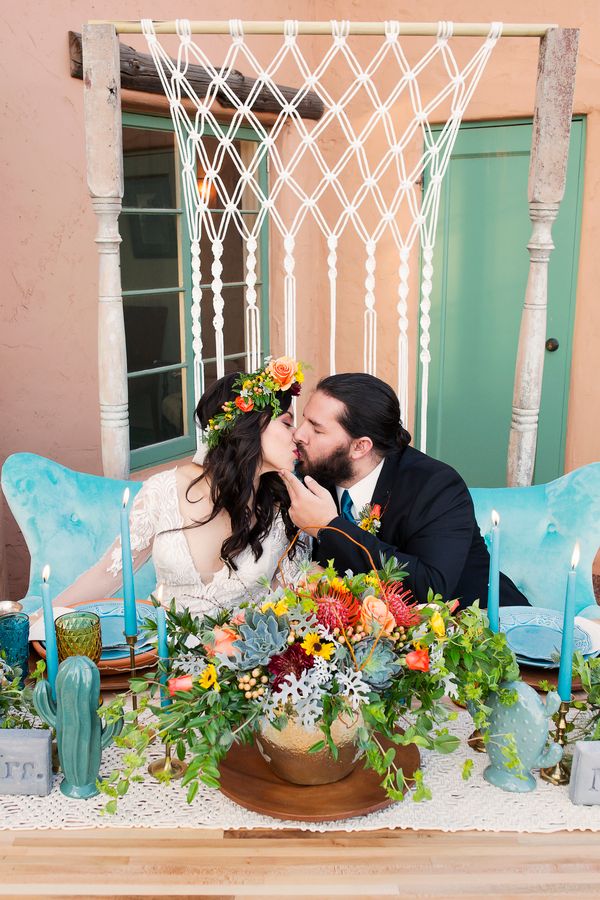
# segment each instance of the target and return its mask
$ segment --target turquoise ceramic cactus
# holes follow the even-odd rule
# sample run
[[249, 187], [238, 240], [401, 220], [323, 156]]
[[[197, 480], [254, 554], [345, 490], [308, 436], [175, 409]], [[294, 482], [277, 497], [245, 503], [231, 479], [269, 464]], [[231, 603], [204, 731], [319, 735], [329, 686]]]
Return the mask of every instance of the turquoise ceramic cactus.
[[[517, 701], [509, 706], [501, 704], [496, 696], [488, 698], [487, 704], [492, 710], [489, 720], [487, 751], [491, 764], [484, 771], [484, 779], [503, 790], [514, 792], [527, 792], [536, 789], [536, 782], [531, 773], [532, 768], [552, 767], [562, 758], [563, 748], [555, 743], [546, 746], [551, 718], [560, 707], [560, 696], [555, 692], [548, 692], [545, 702], [533, 688], [522, 682], [504, 682], [501, 688], [517, 692]], [[521, 771], [509, 769], [503, 749], [507, 744], [502, 735], [514, 735], [517, 751], [521, 764]]]
[[77, 656], [67, 658], [59, 667], [56, 683], [56, 703], [53, 698], [48, 681], [39, 681], [34, 690], [34, 705], [41, 718], [56, 730], [59, 757], [64, 779], [60, 786], [61, 792], [70, 798], [87, 799], [98, 794], [97, 782], [101, 760], [101, 752], [120, 733], [123, 724], [122, 719], [110, 725], [103, 724], [97, 713], [99, 703], [100, 679], [97, 666], [88, 657]]

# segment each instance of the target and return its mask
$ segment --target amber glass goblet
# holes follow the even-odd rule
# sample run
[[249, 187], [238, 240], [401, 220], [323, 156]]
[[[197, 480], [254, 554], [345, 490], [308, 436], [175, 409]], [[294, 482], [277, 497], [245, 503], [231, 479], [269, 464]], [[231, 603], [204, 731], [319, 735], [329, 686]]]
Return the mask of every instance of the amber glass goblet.
[[78, 612], [65, 613], [55, 620], [56, 635], [59, 663], [71, 656], [86, 656], [96, 664], [100, 659], [102, 646], [100, 619], [94, 612]]

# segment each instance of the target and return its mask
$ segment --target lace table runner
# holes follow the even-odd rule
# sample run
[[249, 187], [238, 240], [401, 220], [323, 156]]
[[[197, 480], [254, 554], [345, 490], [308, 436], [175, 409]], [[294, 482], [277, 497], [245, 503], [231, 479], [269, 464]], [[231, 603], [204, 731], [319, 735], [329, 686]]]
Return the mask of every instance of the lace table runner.
[[[0, 829], [80, 829], [115, 827], [227, 829], [299, 829], [317, 832], [373, 830], [382, 828], [449, 831], [544, 832], [585, 830], [600, 831], [600, 806], [588, 807], [572, 805], [568, 797], [567, 788], [549, 785], [538, 779], [537, 791], [524, 794], [511, 794], [493, 787], [483, 780], [482, 773], [488, 762], [487, 755], [473, 752], [465, 741], [474, 726], [467, 712], [460, 712], [457, 720], [451, 724], [451, 730], [462, 739], [459, 750], [447, 756], [426, 752], [422, 752], [422, 768], [433, 799], [418, 804], [409, 799], [376, 813], [346, 820], [317, 823], [279, 820], [244, 809], [215, 790], [202, 786], [191, 806], [186, 803], [184, 790], [176, 781], [167, 786], [160, 785], [149, 777], [142, 783], [132, 785], [127, 796], [120, 801], [117, 815], [99, 815], [106, 798], [101, 796], [87, 801], [70, 800], [62, 795], [58, 788], [61, 776], [57, 776], [51, 794], [46, 797], [20, 796], [0, 796]], [[104, 752], [102, 774], [107, 775], [116, 767], [121, 751], [114, 747]], [[467, 782], [462, 780], [462, 766], [466, 758], [473, 759], [473, 774]]]

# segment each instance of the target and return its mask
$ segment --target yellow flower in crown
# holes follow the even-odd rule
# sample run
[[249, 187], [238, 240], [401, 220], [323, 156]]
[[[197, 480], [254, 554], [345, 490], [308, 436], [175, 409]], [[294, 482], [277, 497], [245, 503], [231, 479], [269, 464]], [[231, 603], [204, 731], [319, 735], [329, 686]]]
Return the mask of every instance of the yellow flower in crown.
[[327, 660], [329, 660], [334, 649], [334, 644], [331, 642], [323, 642], [320, 636], [316, 633], [308, 633], [301, 645], [302, 649], [309, 655], [319, 656]]
[[430, 625], [432, 630], [436, 636], [440, 639], [444, 638], [446, 634], [445, 624], [442, 616], [439, 611], [436, 610], [433, 614], [430, 619]]
[[208, 423], [206, 440], [210, 450], [216, 446], [223, 435], [233, 428], [239, 417], [253, 411], [271, 411], [271, 417], [275, 420], [281, 413], [281, 405], [277, 393], [289, 390], [292, 395], [297, 396], [300, 392], [304, 376], [300, 363], [288, 356], [283, 356], [273, 360], [267, 360], [265, 368], [252, 373], [241, 374], [233, 383], [232, 392], [236, 395], [233, 400], [226, 401], [222, 407], [223, 412], [216, 414]]
[[211, 663], [201, 672], [199, 679], [200, 688], [201, 687], [205, 689], [213, 688], [217, 692], [221, 691], [217, 679], [217, 674], [215, 665]]

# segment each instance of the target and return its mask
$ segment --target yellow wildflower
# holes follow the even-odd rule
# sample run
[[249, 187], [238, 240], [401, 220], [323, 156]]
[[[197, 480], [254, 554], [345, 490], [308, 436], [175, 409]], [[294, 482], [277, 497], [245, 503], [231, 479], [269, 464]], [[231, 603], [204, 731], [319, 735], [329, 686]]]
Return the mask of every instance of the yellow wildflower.
[[277, 616], [285, 615], [289, 612], [289, 608], [285, 600], [281, 599], [275, 603], [272, 601], [267, 601], [261, 605], [261, 612], [265, 612], [270, 609], [274, 611]]
[[371, 520], [368, 518], [363, 518], [360, 523], [360, 527], [364, 530], [368, 530], [371, 525]]
[[302, 371], [300, 363], [298, 363], [297, 368], [295, 374], [295, 379], [297, 383], [302, 384], [304, 381], [305, 376], [304, 375], [303, 371]]
[[430, 622], [432, 630], [439, 639], [442, 639], [446, 635], [445, 624], [443, 618], [440, 612], [436, 610], [431, 617]]
[[252, 388], [253, 384], [254, 383], [250, 380], [245, 380], [243, 383], [243, 389], [248, 390]]
[[329, 583], [331, 588], [335, 590], [343, 591], [347, 589], [342, 579], [338, 577], [333, 577]]
[[334, 649], [334, 644], [331, 642], [323, 642], [320, 636], [316, 633], [308, 633], [301, 645], [301, 646], [308, 655], [320, 656], [326, 660], [329, 660]]
[[375, 587], [379, 587], [380, 582], [376, 575], [366, 575], [364, 579], [365, 583], [371, 586]]
[[199, 683], [202, 688], [207, 689], [213, 687], [216, 692], [220, 692], [220, 686], [217, 680], [217, 674], [215, 665], [211, 663], [200, 673]]

